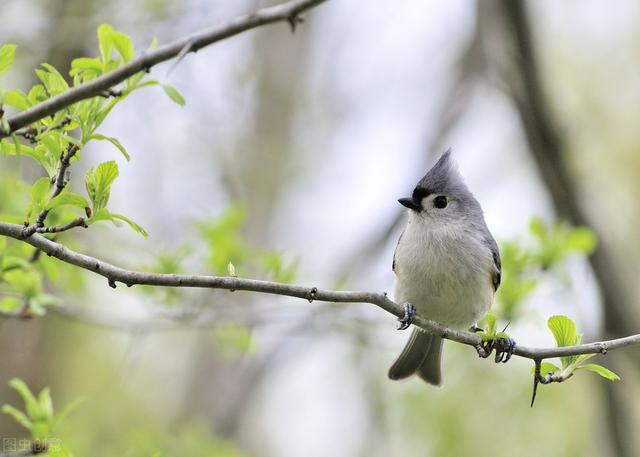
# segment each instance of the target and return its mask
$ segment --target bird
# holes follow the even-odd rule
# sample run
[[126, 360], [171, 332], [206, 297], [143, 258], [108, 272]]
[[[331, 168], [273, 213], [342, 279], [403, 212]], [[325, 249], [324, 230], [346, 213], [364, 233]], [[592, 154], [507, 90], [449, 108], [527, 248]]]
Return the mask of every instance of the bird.
[[[454, 329], [477, 329], [476, 324], [490, 309], [501, 281], [501, 260], [498, 246], [486, 224], [481, 206], [466, 185], [449, 149], [442, 154], [435, 164], [417, 184], [410, 197], [401, 198], [397, 201], [408, 209], [407, 223], [398, 241], [394, 254], [392, 268], [395, 275], [394, 299], [405, 306], [405, 317], [401, 320], [400, 330], [410, 326], [414, 313]], [[407, 378], [415, 374], [429, 384], [440, 387], [443, 383], [441, 364], [443, 339], [415, 326], [402, 352], [389, 369], [388, 376], [392, 381]], [[513, 352], [510, 341], [506, 350]]]

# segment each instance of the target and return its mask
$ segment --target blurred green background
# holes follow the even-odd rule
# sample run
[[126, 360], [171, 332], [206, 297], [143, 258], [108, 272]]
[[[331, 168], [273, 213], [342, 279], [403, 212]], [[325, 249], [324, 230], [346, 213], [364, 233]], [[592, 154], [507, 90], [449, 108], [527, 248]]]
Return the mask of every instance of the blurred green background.
[[[636, 2], [564, 1], [376, 1], [331, 0], [306, 14], [306, 22], [293, 36], [285, 23], [252, 31], [189, 55], [174, 69], [170, 61], [153, 69], [152, 76], [178, 87], [188, 102], [181, 108], [156, 89], [141, 90], [119, 105], [100, 130], [119, 139], [133, 157], [129, 164], [109, 144], [90, 144], [71, 173], [73, 187], [81, 190], [84, 172], [101, 161], [117, 160], [121, 175], [112, 190], [111, 206], [135, 219], [151, 234], [148, 238], [104, 224], [60, 236], [70, 247], [127, 268], [161, 272], [226, 274], [231, 261], [238, 275], [335, 288], [392, 292], [391, 258], [404, 218], [396, 199], [408, 193], [440, 152], [451, 146], [464, 176], [485, 210], [488, 225], [504, 250], [504, 291], [496, 310], [518, 343], [541, 347], [555, 344], [545, 324], [550, 314], [570, 315], [588, 342], [637, 333], [639, 325], [637, 282], [640, 161], [637, 122], [640, 116], [640, 5]], [[638, 349], [617, 350], [597, 360], [622, 376], [616, 384], [582, 371], [566, 383], [540, 387], [535, 407], [530, 409], [531, 361], [515, 358], [505, 366], [478, 359], [472, 348], [447, 342], [444, 359], [445, 388], [436, 390], [415, 379], [395, 384], [386, 378], [387, 368], [409, 335], [396, 331], [393, 317], [370, 305], [331, 305], [242, 292], [109, 288], [102, 279], [42, 257], [36, 267], [45, 292], [60, 300], [43, 315], [26, 319], [7, 313], [0, 321], [0, 404], [23, 405], [8, 380], [20, 377], [36, 392], [49, 385], [56, 409], [84, 397], [55, 431], [55, 437], [77, 456], [443, 456], [511, 454], [521, 456], [634, 456], [640, 444], [635, 429], [640, 418]], [[36, 82], [33, 68], [47, 61], [66, 74], [72, 58], [97, 55], [96, 27], [105, 22], [130, 35], [139, 50], [156, 38], [165, 43], [272, 3], [262, 1], [158, 0], [4, 0], [0, 41], [19, 44], [13, 69], [1, 79], [2, 87], [26, 90]], [[0, 215], [21, 217], [28, 202], [28, 187], [43, 173], [28, 160], [0, 156]], [[540, 225], [551, 231], [556, 221], [593, 228], [599, 242], [594, 254], [589, 246], [540, 241]], [[29, 434], [7, 415], [0, 415], [0, 435], [4, 446]], [[16, 255], [30, 256], [31, 250], [12, 243]]]

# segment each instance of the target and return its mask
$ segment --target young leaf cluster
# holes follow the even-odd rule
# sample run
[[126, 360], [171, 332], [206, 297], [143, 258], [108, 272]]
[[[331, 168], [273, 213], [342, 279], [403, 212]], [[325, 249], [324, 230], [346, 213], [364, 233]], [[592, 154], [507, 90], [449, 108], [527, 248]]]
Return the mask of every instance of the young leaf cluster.
[[510, 337], [505, 333], [506, 328], [501, 331], [497, 330], [497, 316], [489, 311], [484, 317], [480, 323], [481, 330], [476, 334], [481, 337], [483, 341], [490, 341], [501, 338], [506, 339]]
[[250, 245], [243, 237], [241, 233], [246, 223], [246, 212], [240, 205], [232, 205], [218, 217], [212, 220], [198, 222], [197, 227], [199, 232], [207, 247], [207, 262], [209, 267], [215, 274], [235, 276], [247, 271], [251, 271], [264, 277], [278, 282], [291, 283], [295, 278], [297, 267], [297, 262], [287, 261], [282, 253], [277, 251], [262, 249]]
[[[17, 392], [24, 402], [24, 410], [21, 410], [9, 404], [3, 404], [1, 411], [10, 416], [23, 427], [28, 430], [35, 444], [41, 443], [46, 445], [49, 439], [54, 438], [53, 434], [56, 428], [73, 409], [78, 406], [82, 399], [77, 400], [69, 404], [58, 413], [55, 413], [50, 391], [48, 387], [43, 388], [37, 396], [31, 391], [24, 381], [14, 378], [8, 384]], [[58, 455], [65, 455], [67, 453], [58, 451]]]
[[[91, 205], [84, 196], [69, 189], [67, 175], [74, 162], [78, 161], [85, 146], [92, 141], [107, 141], [129, 161], [130, 155], [118, 139], [97, 132], [114, 107], [134, 91], [143, 87], [160, 84], [157, 80], [148, 79], [145, 72], [141, 71], [99, 96], [83, 100], [61, 110], [0, 141], [0, 154], [7, 156], [23, 156], [33, 159], [41, 166], [46, 176], [35, 181], [31, 186], [31, 201], [24, 213], [25, 225], [36, 223], [42, 225], [49, 214], [63, 208], [72, 210], [71, 219], [63, 220], [62, 225], [76, 217], [86, 215], [88, 225], [95, 222], [108, 220], [117, 225], [123, 222], [145, 237], [146, 233], [139, 225], [123, 215], [109, 211], [107, 205], [111, 186], [118, 175], [117, 165], [112, 161], [101, 164], [89, 171], [85, 177], [85, 185]], [[68, 90], [71, 86], [76, 87], [114, 70], [131, 61], [135, 54], [131, 37], [104, 23], [97, 30], [100, 55], [96, 57], [83, 57], [72, 60], [68, 80], [52, 65], [44, 63], [35, 72], [40, 82], [29, 89], [26, 93], [18, 89], [0, 90], [0, 107], [18, 110], [26, 110]], [[0, 47], [0, 75], [11, 68], [17, 47], [11, 43]], [[184, 99], [176, 89], [165, 84], [163, 88], [170, 98], [183, 105]]]
[[[586, 362], [597, 354], [584, 354], [582, 355], [567, 356], [560, 358], [561, 363], [560, 367], [553, 363], [545, 361], [541, 365], [541, 376], [553, 375], [554, 378], [562, 380], [567, 379], [573, 375], [576, 370], [583, 369], [594, 372], [603, 377], [610, 380], [615, 381], [620, 379], [618, 375], [606, 368], [598, 364]], [[558, 347], [572, 346], [581, 344], [582, 334], [578, 333], [575, 323], [568, 316], [557, 315], [551, 316], [548, 320], [548, 326], [556, 341]]]
[[[42, 233], [63, 231], [78, 226], [88, 226], [101, 221], [109, 221], [118, 227], [124, 224], [143, 236], [148, 233], [132, 219], [111, 209], [109, 205], [111, 190], [119, 174], [118, 165], [115, 161], [105, 161], [90, 169], [84, 177], [84, 191], [73, 188], [69, 180], [70, 172], [81, 158], [85, 146], [92, 141], [107, 141], [128, 161], [132, 157], [118, 139], [98, 132], [104, 121], [114, 108], [133, 92], [146, 86], [161, 85], [158, 81], [149, 79], [146, 72], [141, 71], [99, 96], [80, 101], [0, 140], [0, 160], [20, 159], [25, 157], [34, 161], [41, 167], [43, 176], [30, 182], [14, 178], [9, 198], [0, 201], [0, 220], [25, 224], [28, 236], [40, 229]], [[19, 53], [15, 44], [0, 45], [0, 127], [7, 133], [6, 110], [27, 110], [55, 96], [121, 67], [131, 61], [136, 53], [130, 37], [104, 23], [97, 30], [99, 53], [98, 57], [82, 57], [73, 60], [67, 78], [50, 64], [44, 63], [34, 71], [39, 82], [25, 92], [19, 89], [4, 89], [1, 76], [10, 70]], [[31, 249], [9, 243], [3, 237], [0, 241], [0, 313], [27, 315], [44, 313], [45, 307], [56, 303], [57, 299], [43, 292], [43, 279], [58, 280], [59, 273], [47, 259], [39, 259], [39, 255]], [[184, 99], [176, 89], [164, 84], [163, 89], [172, 100], [184, 105]], [[151, 47], [156, 47], [155, 39]]]
[[[197, 232], [204, 244], [206, 268], [217, 275], [258, 277], [284, 283], [290, 283], [295, 280], [297, 269], [297, 261], [288, 259], [282, 252], [257, 247], [248, 242], [242, 232], [245, 228], [247, 216], [245, 209], [237, 204], [229, 207], [218, 216], [208, 220], [201, 220], [196, 223]], [[174, 249], [163, 249], [154, 254], [153, 262], [141, 269], [166, 274], [179, 274], [184, 273], [183, 265], [195, 251], [190, 246], [184, 245]], [[179, 301], [186, 291], [172, 288], [139, 287], [147, 293], [152, 295], [163, 304], [171, 304]]]
[[[55, 297], [45, 292], [43, 285], [43, 275], [56, 274], [50, 271], [36, 269], [32, 263], [24, 259], [33, 253], [31, 249], [18, 243], [8, 244], [6, 238], [0, 238], [0, 314], [18, 314], [24, 317], [34, 315], [44, 315], [46, 307], [57, 304], [59, 300]], [[50, 266], [50, 262], [45, 262], [45, 266]]]
[[521, 306], [524, 302], [536, 289], [546, 274], [562, 266], [563, 262], [571, 255], [590, 255], [596, 247], [596, 237], [593, 231], [586, 227], [572, 227], [563, 222], [557, 222], [551, 225], [545, 223], [541, 218], [535, 217], [530, 221], [529, 228], [532, 240], [527, 243], [520, 241], [509, 241], [501, 243], [502, 273], [502, 282], [496, 296], [495, 312], [502, 318], [509, 321], [513, 321], [520, 317]]

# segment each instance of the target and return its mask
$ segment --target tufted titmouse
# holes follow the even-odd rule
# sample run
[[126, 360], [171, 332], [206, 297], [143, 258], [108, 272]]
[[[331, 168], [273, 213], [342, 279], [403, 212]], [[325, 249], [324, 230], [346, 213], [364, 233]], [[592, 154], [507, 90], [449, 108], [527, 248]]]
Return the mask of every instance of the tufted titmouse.
[[[402, 205], [409, 208], [407, 225], [399, 240], [394, 254], [393, 269], [396, 277], [395, 294], [396, 303], [405, 303], [405, 309], [414, 310], [420, 315], [455, 329], [467, 329], [474, 324], [489, 310], [501, 280], [501, 263], [498, 247], [486, 225], [481, 207], [464, 183], [448, 149], [418, 183], [410, 197], [398, 199]], [[443, 340], [416, 327], [403, 351], [391, 367], [387, 376], [394, 380], [406, 378], [414, 373], [431, 385], [442, 386], [441, 361]], [[411, 315], [407, 317], [402, 328], [408, 327]]]

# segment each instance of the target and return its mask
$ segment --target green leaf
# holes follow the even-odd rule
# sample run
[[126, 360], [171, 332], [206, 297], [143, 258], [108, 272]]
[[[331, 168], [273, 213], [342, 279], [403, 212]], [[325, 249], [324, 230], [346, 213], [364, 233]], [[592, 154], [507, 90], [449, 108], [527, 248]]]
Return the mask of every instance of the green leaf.
[[139, 225], [133, 221], [126, 217], [120, 214], [111, 214], [112, 219], [122, 220], [124, 222], [135, 231], [139, 233], [145, 237], [148, 237], [148, 232], [145, 230]]
[[476, 333], [483, 341], [490, 341], [496, 338], [496, 326], [497, 318], [495, 314], [491, 313], [487, 313], [481, 321], [479, 325], [483, 330]]
[[584, 354], [582, 355], [576, 356], [576, 360], [575, 361], [576, 365], [579, 365], [583, 363], [583, 362], [592, 358], [595, 357], [596, 354]]
[[123, 33], [113, 30], [110, 32], [111, 40], [118, 53], [122, 56], [125, 62], [129, 62], [133, 57], [134, 51], [132, 42], [130, 37]]
[[4, 73], [9, 70], [13, 63], [15, 51], [18, 45], [12, 44], [5, 44], [0, 47], [0, 75]]
[[65, 148], [66, 150], [66, 146], [70, 143], [75, 145], [79, 147], [77, 148], [81, 148], [85, 145], [79, 140], [65, 133], [60, 132], [56, 131], [51, 132], [57, 135], [62, 139], [66, 141]]
[[[49, 149], [43, 144], [39, 144], [31, 151], [27, 150], [25, 154], [31, 157], [39, 163], [45, 170], [50, 178], [54, 178], [52, 177], [57, 173], [59, 156], [53, 155]], [[24, 144], [23, 147], [24, 150]]]
[[44, 86], [41, 84], [36, 84], [30, 89], [28, 95], [27, 93], [27, 98], [31, 106], [42, 102], [47, 100], [49, 97], [46, 91]]
[[5, 94], [4, 103], [8, 105], [21, 110], [27, 110], [30, 106], [29, 102], [26, 95], [21, 91], [17, 89], [12, 89], [14, 90], [10, 90]]
[[227, 263], [232, 262], [236, 268], [242, 267], [244, 259], [250, 257], [250, 250], [243, 238], [240, 235], [240, 230], [244, 224], [246, 217], [246, 212], [240, 205], [232, 205], [224, 213], [214, 220], [199, 222], [198, 227], [199, 231], [206, 243], [208, 248], [208, 262], [210, 266], [216, 274], [226, 274], [227, 270]]
[[[554, 364], [553, 363], [545, 361], [541, 363], [540, 371], [540, 375], [542, 376], [546, 376], [548, 374], [561, 371], [561, 369]], [[535, 374], [535, 365], [534, 365], [531, 370], [531, 374]]]
[[606, 368], [600, 365], [596, 364], [587, 364], [576, 367], [579, 369], [585, 369], [594, 372], [607, 379], [614, 381], [620, 380], [620, 378], [617, 374]]
[[162, 84], [162, 88], [163, 88], [165, 92], [173, 101], [181, 106], [185, 105], [186, 101], [184, 98], [176, 88], [170, 85], [166, 84]]
[[67, 90], [68, 88], [68, 84], [59, 72], [51, 65], [43, 62], [42, 66], [47, 70], [36, 69], [35, 71], [37, 75], [50, 95], [57, 95]]
[[28, 430], [31, 431], [33, 424], [25, 414], [21, 411], [10, 405], [6, 404], [2, 406], [2, 412], [10, 416], [20, 424]]
[[42, 412], [47, 422], [52, 420], [54, 415], [53, 405], [50, 393], [49, 387], [45, 387], [39, 394], [38, 399], [39, 404]]
[[17, 269], [21, 268], [27, 270], [30, 268], [30, 263], [25, 259], [21, 257], [10, 255], [6, 255], [2, 257], [2, 262], [0, 270], [3, 271]]
[[42, 418], [42, 412], [39, 404], [37, 400], [25, 382], [18, 378], [13, 378], [8, 384], [15, 390], [16, 390], [23, 400], [25, 404], [26, 412], [29, 418], [33, 420], [37, 420]]
[[46, 63], [42, 63], [41, 66], [45, 68], [49, 72], [50, 76], [50, 80], [57, 90], [63, 91], [69, 89], [67, 82], [57, 69], [53, 65]]
[[[40, 136], [39, 139], [41, 143], [46, 149], [46, 154], [48, 158], [47, 162], [52, 159], [56, 162], [56, 172], [57, 170], [57, 166], [60, 157], [68, 145], [68, 141], [63, 135], [56, 131], [48, 131]], [[47, 169], [44, 163], [41, 165]]]
[[102, 74], [102, 62], [97, 58], [92, 58], [80, 57], [72, 60], [70, 73], [69, 71], [70, 76], [74, 77], [77, 75], [81, 75], [85, 80], [94, 78]]
[[135, 90], [139, 89], [143, 87], [155, 85], [160, 85], [159, 81], [155, 80], [148, 80], [140, 83], [141, 79], [147, 74], [143, 71], [138, 73], [126, 80], [126, 87], [122, 94], [128, 94]]
[[30, 299], [39, 295], [42, 291], [42, 279], [39, 273], [33, 270], [14, 269], [9, 271], [5, 270], [4, 277], [5, 281], [26, 298]]
[[543, 240], [548, 237], [548, 229], [546, 224], [542, 218], [538, 217], [534, 217], [530, 220], [529, 227], [532, 234], [535, 235], [538, 239]]
[[579, 338], [575, 324], [571, 319], [566, 316], [556, 315], [558, 316], [553, 316], [548, 319], [548, 326], [552, 333], [556, 341], [558, 347], [569, 346], [575, 345], [579, 339]]
[[540, 375], [545, 376], [548, 374], [555, 372], [560, 372], [560, 368], [558, 367], [554, 364], [550, 362], [542, 362], [541, 365], [541, 370]]
[[11, 139], [14, 145], [15, 151], [16, 151], [16, 155], [19, 156], [22, 154], [22, 145], [18, 139], [17, 135], [14, 132], [11, 136]]
[[59, 413], [55, 418], [50, 429], [54, 430], [58, 427], [60, 423], [64, 421], [68, 414], [78, 407], [80, 405], [86, 401], [86, 397], [80, 397], [65, 406]]
[[37, 180], [32, 186], [30, 191], [34, 210], [38, 212], [44, 209], [47, 205], [49, 194], [49, 190], [51, 182], [50, 178], [44, 177]]
[[148, 237], [148, 232], [145, 230], [138, 224], [126, 217], [120, 214], [113, 214], [109, 212], [107, 208], [102, 208], [97, 211], [93, 213], [92, 217], [87, 221], [88, 224], [92, 224], [96, 222], [103, 221], [110, 221], [117, 227], [121, 226], [120, 221], [124, 222], [135, 231], [141, 234], [145, 237]]
[[275, 281], [283, 283], [292, 283], [295, 277], [297, 266], [297, 262], [293, 261], [287, 262], [282, 253], [274, 251], [266, 251], [260, 255], [260, 260], [264, 269], [266, 274], [270, 276]]
[[137, 85], [136, 88], [140, 88], [149, 86], [158, 85], [160, 84], [159, 81], [155, 80], [148, 80], [144, 82]]
[[91, 217], [87, 222], [89, 225], [100, 221], [111, 221], [112, 217], [109, 211], [105, 208], [102, 208], [97, 211], [93, 212]]
[[[554, 336], [558, 347], [567, 346], [572, 346], [580, 343], [582, 336], [583, 335], [578, 333], [574, 322], [566, 316], [551, 316], [548, 321], [548, 326]], [[566, 356], [560, 358], [564, 369], [571, 367], [572, 372], [575, 367], [579, 356], [575, 355], [576, 356]]]
[[79, 208], [84, 209], [90, 207], [90, 205], [84, 197], [78, 194], [68, 191], [64, 191], [64, 192], [55, 197], [49, 204], [48, 207], [50, 209], [63, 206], [70, 206]]
[[491, 313], [487, 313], [484, 318], [482, 322], [483, 327], [486, 332], [488, 333], [495, 334], [496, 330], [496, 328], [497, 318], [495, 314]]
[[156, 36], [155, 35], [152, 39], [152, 40], [148, 49], [148, 51], [152, 51], [156, 49], [158, 46], [158, 40]]
[[13, 140], [9, 141], [6, 139], [0, 140], [0, 154], [7, 155], [14, 155], [18, 156], [23, 154], [28, 156], [34, 158], [34, 149], [28, 146], [21, 144], [16, 144]]
[[116, 138], [112, 137], [108, 137], [101, 134], [95, 133], [89, 137], [90, 141], [92, 139], [103, 141], [102, 140], [108, 141], [112, 144], [123, 154], [127, 161], [130, 161], [130, 156], [122, 145]]
[[100, 126], [106, 117], [119, 101], [117, 98], [113, 98], [104, 106], [100, 107], [100, 108], [95, 115], [93, 119], [93, 126], [90, 133], [93, 133], [98, 126]]
[[111, 60], [111, 56], [113, 48], [113, 43], [111, 38], [111, 34], [114, 30], [112, 26], [108, 24], [101, 24], [98, 28], [97, 32], [99, 44], [100, 51], [102, 58], [103, 68], [106, 68], [107, 64]]
[[62, 302], [60, 299], [52, 295], [44, 293], [40, 293], [31, 299], [29, 303], [32, 312], [38, 316], [42, 316], [46, 314], [46, 307], [58, 305]]
[[18, 310], [22, 307], [23, 303], [21, 300], [16, 297], [5, 297], [0, 300], [0, 313], [10, 313], [14, 312]]
[[571, 251], [587, 255], [591, 254], [594, 251], [597, 244], [597, 237], [592, 229], [585, 227], [577, 227], [572, 229], [567, 233], [565, 243], [566, 248]]
[[106, 207], [110, 196], [110, 189], [113, 182], [118, 177], [118, 167], [115, 161], [103, 162], [97, 167], [92, 167], [87, 173], [85, 177], [85, 183], [87, 192], [93, 204], [94, 212]]

